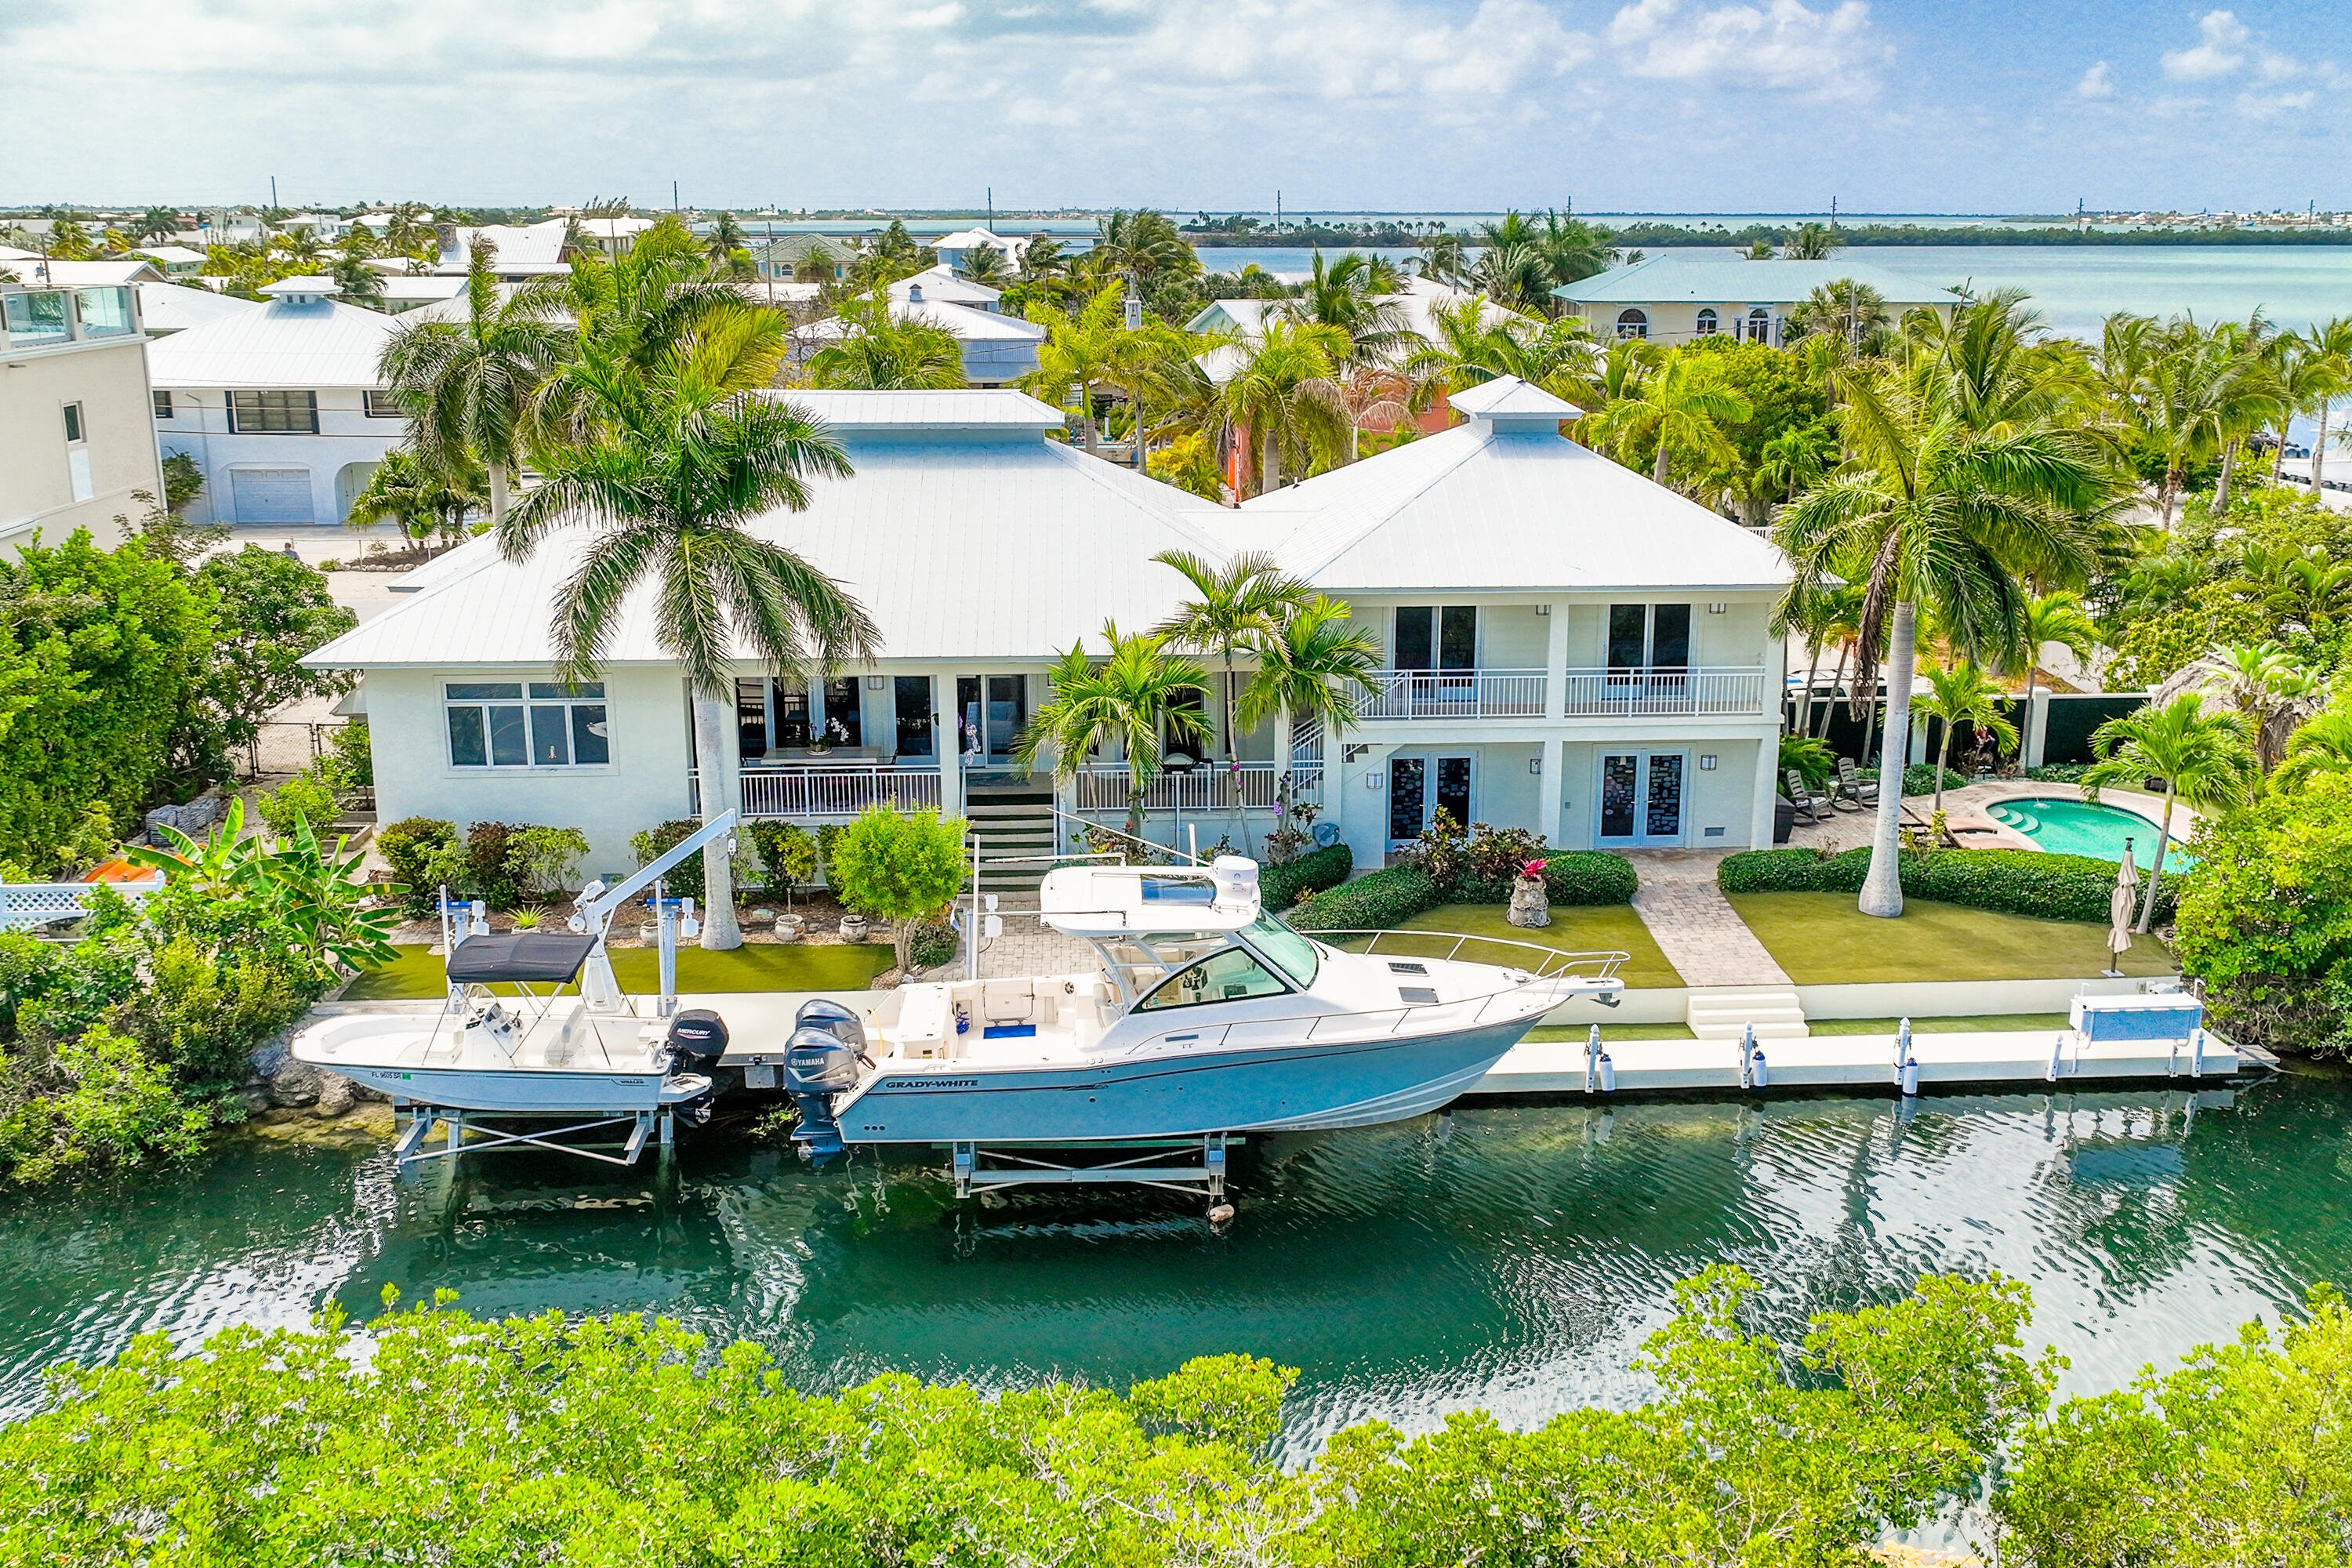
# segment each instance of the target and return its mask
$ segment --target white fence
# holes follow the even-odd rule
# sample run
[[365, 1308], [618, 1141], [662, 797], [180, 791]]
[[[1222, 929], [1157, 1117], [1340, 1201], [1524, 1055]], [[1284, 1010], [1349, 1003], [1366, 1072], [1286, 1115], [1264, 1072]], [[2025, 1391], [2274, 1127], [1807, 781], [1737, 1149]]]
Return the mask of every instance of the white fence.
[[1566, 671], [1564, 717], [1761, 715], [1767, 711], [1768, 689], [1763, 669], [1758, 667], [1695, 667], [1684, 669], [1573, 668]]
[[1382, 670], [1370, 672], [1377, 689], [1357, 699], [1358, 717], [1371, 720], [1541, 718], [1544, 712], [1546, 675], [1539, 669]]
[[[941, 805], [940, 776], [937, 766], [901, 767], [887, 764], [744, 768], [739, 772], [742, 814], [746, 818], [824, 819], [854, 817], [873, 805], [895, 805], [900, 811], [938, 810]], [[700, 811], [698, 792], [695, 809]]]
[[86, 910], [88, 898], [99, 885], [105, 885], [134, 905], [163, 886], [160, 875], [152, 880], [133, 883], [46, 883], [15, 884], [0, 883], [0, 930], [25, 930], [78, 918]]
[[[1271, 810], [1277, 803], [1283, 770], [1272, 762], [1243, 762], [1235, 771], [1220, 763], [1205, 762], [1184, 772], [1165, 772], [1151, 781], [1143, 793], [1142, 805], [1147, 812], [1210, 813], [1232, 809], [1235, 786], [1244, 809]], [[1072, 810], [1080, 814], [1125, 812], [1128, 808], [1132, 776], [1125, 767], [1097, 766], [1079, 771], [1072, 781]], [[1305, 764], [1290, 769], [1293, 799], [1315, 800], [1320, 797], [1322, 768], [1318, 764]]]

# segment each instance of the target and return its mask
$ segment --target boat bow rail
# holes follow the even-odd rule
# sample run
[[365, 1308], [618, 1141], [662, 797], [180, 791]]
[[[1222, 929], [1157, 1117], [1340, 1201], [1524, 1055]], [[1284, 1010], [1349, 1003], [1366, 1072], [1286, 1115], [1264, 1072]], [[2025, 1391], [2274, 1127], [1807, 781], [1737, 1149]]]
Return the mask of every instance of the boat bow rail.
[[1631, 959], [1629, 953], [1621, 951], [1564, 952], [1539, 944], [1475, 934], [1406, 929], [1344, 930], [1302, 931], [1298, 934], [1333, 947], [1340, 942], [1365, 939], [1363, 948], [1349, 950], [1360, 956], [1376, 954], [1381, 938], [1451, 943], [1444, 952], [1392, 952], [1387, 956], [1444, 962], [1486, 962], [1481, 959], [1460, 960], [1465, 944], [1510, 948], [1528, 956], [1516, 964], [1537, 980], [1571, 979], [1622, 987], [1616, 972]]

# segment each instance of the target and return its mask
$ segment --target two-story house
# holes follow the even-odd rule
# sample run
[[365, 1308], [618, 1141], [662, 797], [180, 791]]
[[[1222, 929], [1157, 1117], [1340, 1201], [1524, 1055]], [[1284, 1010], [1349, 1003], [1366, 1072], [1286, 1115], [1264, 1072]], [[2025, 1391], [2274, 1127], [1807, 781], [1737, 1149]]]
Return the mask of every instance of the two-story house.
[[1893, 319], [1916, 307], [1933, 308], [1948, 321], [1958, 300], [1951, 290], [1888, 268], [1842, 257], [1825, 260], [1745, 259], [1731, 252], [1675, 250], [1552, 289], [1601, 340], [1636, 338], [1674, 345], [1719, 334], [1779, 346], [1783, 341], [1790, 310], [1820, 288], [1850, 280], [1875, 291]]
[[378, 358], [395, 324], [384, 314], [338, 302], [332, 279], [297, 276], [265, 287], [266, 304], [157, 339], [151, 346], [153, 437], [164, 452], [193, 456], [206, 480], [190, 520], [237, 523], [340, 523], [383, 457], [406, 437], [408, 423], [377, 374]]
[[136, 521], [147, 510], [131, 492], [163, 495], [163, 480], [151, 422], [147, 354], [135, 286], [126, 282], [83, 284], [34, 280], [43, 276], [32, 266], [0, 268], [0, 552], [12, 557], [37, 534], [52, 546], [85, 528], [102, 547], [120, 542], [117, 516]]
[[[556, 534], [520, 565], [480, 539], [415, 575], [412, 596], [310, 656], [313, 666], [362, 671], [382, 813], [573, 826], [588, 834], [595, 871], [625, 867], [629, 836], [692, 809], [707, 776], [747, 813], [813, 824], [843, 820], [877, 799], [950, 812], [1034, 795], [1013, 759], [1020, 733], [1051, 697], [1054, 661], [1076, 641], [1099, 655], [1106, 621], [1132, 633], [1173, 613], [1190, 587], [1155, 554], [1270, 549], [1291, 570], [1348, 603], [1385, 650], [1384, 668], [1339, 734], [1267, 725], [1238, 738], [1239, 774], [1219, 765], [1218, 702], [1206, 696], [1207, 743], [1168, 737], [1172, 766], [1144, 796], [1149, 833], [1160, 842], [1211, 844], [1228, 828], [1237, 795], [1252, 848], [1272, 825], [1279, 791], [1318, 803], [1368, 867], [1422, 831], [1433, 812], [1538, 830], [1563, 847], [1769, 844], [1779, 668], [1768, 604], [1788, 576], [1779, 552], [1740, 528], [1560, 437], [1567, 405], [1512, 379], [1462, 394], [1466, 423], [1229, 511], [1051, 439], [1066, 415], [1015, 391], [785, 393], [836, 432], [855, 474], [811, 482], [809, 507], [757, 519], [753, 532], [800, 551], [866, 605], [883, 636], [876, 663], [788, 679], [743, 660], [723, 755], [695, 758], [688, 692], [641, 591], [621, 611], [596, 684], [556, 682], [551, 609], [589, 535]], [[1067, 767], [1035, 825], [1049, 842], [1072, 848], [1087, 821], [1117, 826], [1128, 806], [1129, 771], [1114, 749]]]

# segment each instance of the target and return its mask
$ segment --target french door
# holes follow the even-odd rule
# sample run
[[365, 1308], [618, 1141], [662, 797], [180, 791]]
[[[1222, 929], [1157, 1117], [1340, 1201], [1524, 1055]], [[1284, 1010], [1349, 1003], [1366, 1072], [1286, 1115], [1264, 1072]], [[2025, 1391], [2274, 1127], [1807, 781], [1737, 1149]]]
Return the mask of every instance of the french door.
[[956, 682], [961, 748], [967, 753], [981, 752], [987, 763], [1009, 763], [1020, 731], [1026, 725], [1025, 677], [1017, 675], [958, 676]]
[[1679, 751], [1607, 752], [1601, 756], [1596, 844], [1612, 847], [1678, 847], [1685, 839], [1686, 753]]
[[1458, 829], [1466, 828], [1473, 818], [1473, 760], [1469, 755], [1392, 756], [1388, 765], [1388, 837], [1391, 848], [1401, 848], [1413, 842], [1431, 824], [1436, 812], [1444, 812]]

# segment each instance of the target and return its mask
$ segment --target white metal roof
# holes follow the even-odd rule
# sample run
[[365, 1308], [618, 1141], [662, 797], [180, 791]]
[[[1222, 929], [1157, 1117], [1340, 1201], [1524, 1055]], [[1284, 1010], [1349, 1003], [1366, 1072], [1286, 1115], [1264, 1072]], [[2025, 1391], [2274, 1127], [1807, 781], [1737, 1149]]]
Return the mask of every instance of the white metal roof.
[[155, 264], [140, 258], [85, 260], [44, 259], [33, 255], [27, 262], [21, 254], [14, 268], [21, 282], [31, 287], [100, 287], [163, 280], [163, 273]]
[[887, 285], [885, 293], [895, 301], [908, 301], [919, 289], [922, 300], [929, 302], [949, 302], [985, 308], [992, 306], [1002, 298], [1002, 290], [959, 277], [947, 264], [940, 264]]
[[202, 262], [206, 258], [204, 252], [184, 247], [165, 245], [147, 247], [137, 254], [152, 260], [169, 265], [181, 265]]
[[1021, 242], [1002, 237], [984, 228], [974, 227], [944, 235], [929, 242], [932, 248], [940, 250], [960, 250], [989, 246], [1010, 254], [1018, 250]]
[[[1047, 330], [1024, 319], [1000, 314], [958, 303], [927, 298], [919, 300], [897, 300], [889, 307], [892, 320], [901, 322], [912, 321], [939, 328], [961, 342], [1043, 342]], [[794, 335], [804, 342], [822, 342], [846, 337], [854, 330], [840, 317], [827, 317], [794, 330]]]
[[[752, 531], [800, 551], [861, 602], [881, 628], [885, 658], [1037, 661], [1083, 637], [1097, 650], [1106, 616], [1136, 630], [1169, 615], [1186, 588], [1181, 577], [1150, 558], [1169, 548], [1221, 555], [1220, 542], [1188, 516], [1192, 498], [1044, 437], [1059, 414], [1014, 391], [786, 394], [836, 426], [856, 470], [852, 479], [815, 480], [807, 511], [768, 513]], [[306, 659], [317, 668], [549, 666], [551, 606], [590, 538], [585, 529], [553, 534], [530, 562], [513, 566], [477, 543], [433, 564], [431, 584]], [[669, 663], [655, 636], [648, 594], [638, 592], [625, 605], [606, 650], [609, 663]]]
[[1551, 422], [1475, 417], [1463, 426], [1413, 441], [1244, 504], [1239, 516], [1256, 525], [1232, 542], [1272, 550], [1286, 568], [1335, 593], [1412, 590], [1523, 591], [1528, 589], [1769, 588], [1790, 581], [1789, 565], [1778, 548], [1738, 525], [1559, 436]]
[[1823, 261], [1777, 259], [1747, 261], [1731, 252], [1692, 254], [1675, 252], [1610, 270], [1554, 289], [1555, 296], [1579, 303], [1642, 303], [1789, 304], [1806, 300], [1816, 287], [1848, 279], [1873, 288], [1888, 304], [1956, 303], [1952, 291], [1901, 272], [1842, 257]]
[[142, 282], [136, 285], [142, 323], [148, 333], [156, 336], [176, 333], [262, 308], [258, 302], [201, 287], [174, 282]]
[[377, 387], [383, 384], [376, 366], [383, 343], [396, 329], [393, 319], [378, 312], [325, 299], [300, 303], [282, 299], [156, 340], [148, 346], [151, 381], [158, 389]]
[[[1396, 307], [1400, 327], [1429, 340], [1436, 340], [1435, 310], [1478, 296], [1426, 279], [1406, 278], [1402, 293], [1376, 297], [1380, 302]], [[1190, 320], [1185, 330], [1196, 332], [1221, 330], [1254, 334], [1261, 331], [1267, 313], [1292, 301], [1285, 300], [1232, 299], [1213, 302]], [[1211, 382], [1221, 384], [1234, 374], [1246, 357], [1226, 345], [1194, 357]], [[1514, 322], [1531, 327], [1540, 324], [1519, 313], [1482, 299], [1479, 320], [1486, 328]]]
[[1580, 417], [1583, 411], [1559, 397], [1516, 376], [1504, 375], [1449, 395], [1451, 407], [1474, 418], [1547, 420], [1554, 422]]
[[[453, 243], [443, 247], [435, 269], [442, 273], [464, 274], [469, 266], [471, 244], [477, 237], [488, 237], [497, 248], [493, 269], [502, 274], [557, 273], [570, 269], [561, 258], [568, 224], [561, 217], [529, 226], [486, 226], [457, 228]], [[625, 218], [614, 221], [618, 234], [633, 234], [646, 225]], [[604, 219], [583, 219], [583, 226], [603, 236]]]

